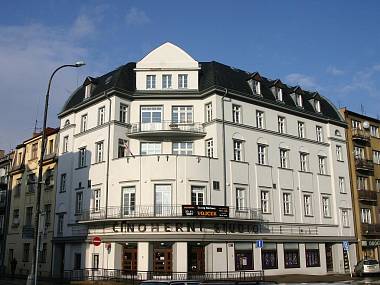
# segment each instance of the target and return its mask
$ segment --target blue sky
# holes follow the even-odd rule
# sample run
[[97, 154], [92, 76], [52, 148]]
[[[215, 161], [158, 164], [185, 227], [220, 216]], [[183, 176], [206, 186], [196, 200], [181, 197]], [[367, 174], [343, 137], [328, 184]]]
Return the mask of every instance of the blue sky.
[[57, 114], [69, 95], [88, 75], [98, 76], [130, 61], [138, 61], [148, 52], [164, 42], [169, 41], [183, 48], [198, 61], [209, 61], [214, 60], [249, 71], [257, 71], [269, 78], [279, 78], [286, 83], [300, 86], [308, 90], [317, 90], [323, 95], [328, 97], [339, 107], [345, 106], [360, 113], [362, 103], [366, 115], [380, 117], [380, 1], [295, 1], [144, 1], [91, 1], [87, 0], [77, 1], [20, 1], [14, 0], [2, 6], [0, 12], [0, 95], [1, 100], [0, 125], [0, 149], [9, 149], [31, 136], [37, 118], [41, 127], [44, 96], [48, 79], [53, 69], [61, 64], [74, 62], [81, 58], [88, 64], [79, 70], [66, 69], [57, 74], [53, 83], [48, 122], [52, 126], [58, 126]]

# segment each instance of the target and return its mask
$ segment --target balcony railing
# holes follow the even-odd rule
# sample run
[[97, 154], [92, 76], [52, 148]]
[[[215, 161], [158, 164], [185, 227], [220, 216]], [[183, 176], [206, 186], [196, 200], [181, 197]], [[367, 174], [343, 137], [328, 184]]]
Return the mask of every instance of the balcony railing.
[[204, 127], [203, 127], [202, 123], [175, 123], [171, 121], [161, 121], [163, 122], [143, 123], [132, 123], [129, 128], [128, 132], [128, 136], [132, 137], [151, 136], [163, 136], [167, 135], [182, 136], [192, 136], [201, 137], [205, 135]]
[[33, 239], [34, 231], [34, 230], [33, 226], [29, 225], [25, 225], [24, 227], [23, 225], [22, 232], [22, 238], [27, 239]]
[[363, 235], [380, 235], [380, 224], [378, 223], [376, 224], [361, 224], [362, 232]]
[[370, 133], [368, 131], [355, 128], [356, 129], [352, 129], [352, 136], [353, 140], [357, 140], [366, 142], [369, 141], [370, 137]]
[[[78, 221], [92, 221], [108, 219], [122, 219], [145, 218], [157, 218], [168, 217], [173, 218], [184, 217], [191, 218], [188, 216], [183, 216], [182, 211], [182, 205], [155, 206], [149, 205], [139, 205], [141, 206], [125, 207], [108, 207], [106, 216], [106, 208], [101, 208], [97, 210], [93, 209], [86, 211], [82, 212], [78, 217]], [[262, 215], [261, 210], [257, 209], [252, 209], [248, 208], [240, 209], [229, 207], [229, 218], [232, 219], [262, 220]]]
[[359, 200], [366, 201], [376, 202], [377, 200], [377, 198], [378, 192], [367, 190], [358, 190], [359, 198]]
[[355, 165], [357, 170], [372, 171], [374, 170], [374, 164], [372, 160], [362, 159], [364, 158], [357, 158], [359, 157], [355, 158]]

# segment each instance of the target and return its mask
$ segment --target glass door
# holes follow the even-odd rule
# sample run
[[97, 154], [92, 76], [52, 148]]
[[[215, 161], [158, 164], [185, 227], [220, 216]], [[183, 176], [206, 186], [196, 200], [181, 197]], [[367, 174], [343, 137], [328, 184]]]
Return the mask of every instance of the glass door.
[[162, 130], [162, 119], [163, 107], [161, 106], [142, 106], [141, 109], [141, 131], [147, 131]]
[[135, 188], [134, 186], [130, 186], [128, 187], [124, 187], [122, 188], [123, 194], [123, 203], [122, 210], [123, 216], [127, 216], [134, 215], [135, 211]]
[[167, 216], [171, 215], [171, 185], [155, 185], [155, 215], [160, 216]]

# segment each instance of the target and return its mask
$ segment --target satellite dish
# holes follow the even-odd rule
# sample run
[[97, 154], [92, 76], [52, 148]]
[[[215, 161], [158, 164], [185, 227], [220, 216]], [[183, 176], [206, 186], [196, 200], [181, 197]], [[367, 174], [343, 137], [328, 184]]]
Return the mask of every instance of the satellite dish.
[[363, 123], [363, 127], [364, 129], [368, 129], [370, 126], [369, 122], [368, 121], [364, 121]]

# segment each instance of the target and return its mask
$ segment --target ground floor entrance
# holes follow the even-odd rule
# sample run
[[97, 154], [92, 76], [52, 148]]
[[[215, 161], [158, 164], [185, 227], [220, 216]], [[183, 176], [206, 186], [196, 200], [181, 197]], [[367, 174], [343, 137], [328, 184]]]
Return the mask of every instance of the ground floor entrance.
[[121, 264], [123, 273], [127, 274], [132, 273], [137, 271], [137, 244], [135, 243], [131, 244], [127, 243], [123, 245], [123, 251]]
[[154, 243], [153, 254], [153, 271], [156, 272], [161, 272], [168, 273], [172, 272], [172, 244], [170, 243]]
[[188, 246], [188, 272], [198, 273], [202, 273], [205, 272], [205, 250], [204, 246], [200, 243], [189, 243]]

